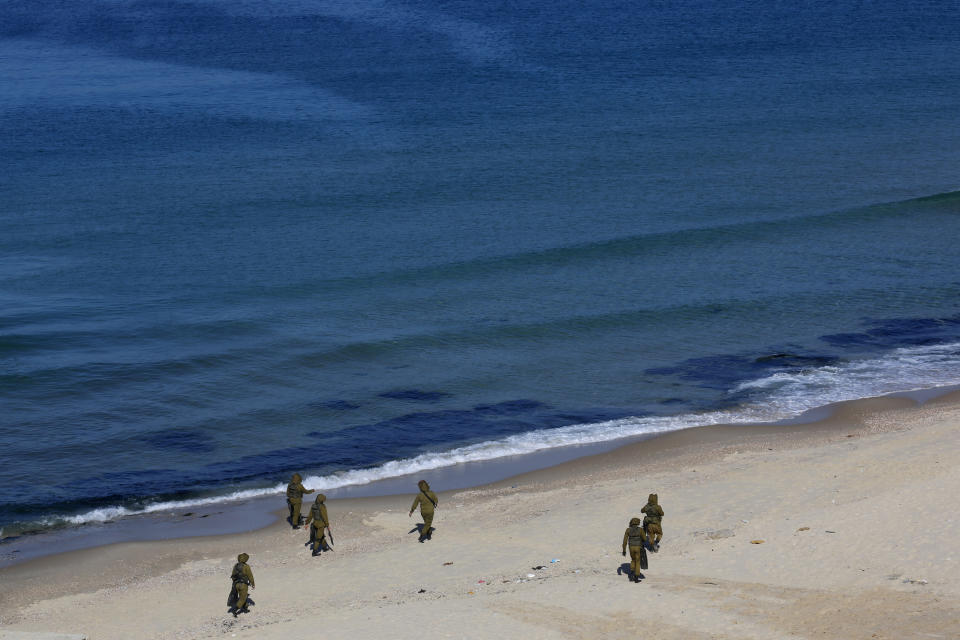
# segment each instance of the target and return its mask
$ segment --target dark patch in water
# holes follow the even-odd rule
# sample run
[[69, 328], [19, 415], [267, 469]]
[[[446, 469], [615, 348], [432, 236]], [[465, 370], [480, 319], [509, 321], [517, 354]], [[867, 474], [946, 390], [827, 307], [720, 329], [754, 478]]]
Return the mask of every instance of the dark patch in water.
[[401, 390], [386, 392], [379, 394], [380, 397], [399, 400], [405, 400], [421, 402], [436, 402], [445, 398], [452, 397], [449, 393], [437, 391], [424, 391], [416, 389]]
[[[847, 358], [840, 355], [810, 353], [808, 348], [793, 344], [771, 347], [763, 355], [729, 354], [688, 359], [673, 366], [646, 369], [648, 375], [669, 376], [695, 383], [701, 387], [721, 391], [724, 395], [714, 401], [698, 405], [698, 409], [709, 410], [725, 409], [755, 400], [758, 394], [762, 396], [763, 390], [732, 391], [742, 382], [768, 376], [779, 371], [819, 368], [844, 362]], [[866, 331], [823, 335], [820, 340], [853, 356], [876, 351], [887, 351], [900, 347], [912, 347], [944, 343], [960, 339], [960, 314], [943, 318], [899, 318], [864, 321], [868, 327]]]
[[579, 410], [575, 412], [566, 412], [552, 413], [543, 417], [543, 428], [556, 428], [570, 425], [600, 423], [630, 417], [641, 417], [649, 414], [648, 412], [619, 410], [602, 408]]
[[191, 452], [206, 453], [214, 451], [216, 447], [208, 435], [202, 431], [175, 429], [149, 434], [143, 437], [144, 441], [160, 449], [171, 449]]
[[344, 400], [334, 400], [320, 403], [321, 407], [333, 410], [344, 410], [342, 411], [359, 409], [361, 405]]
[[791, 352], [778, 352], [762, 356], [728, 355], [712, 356], [685, 360], [674, 366], [653, 368], [645, 370], [648, 375], [673, 376], [681, 379], [698, 383], [703, 387], [726, 391], [743, 381], [760, 377], [778, 371], [801, 368], [812, 368], [833, 364], [840, 361], [838, 357], [823, 355], [803, 355]]
[[753, 359], [741, 356], [726, 355], [687, 359], [672, 367], [662, 367], [646, 369], [645, 373], [650, 375], [667, 376], [674, 376], [684, 380], [694, 381], [711, 388], [726, 389], [746, 377], [745, 372], [755, 367]]
[[[139, 471], [103, 473], [68, 485], [50, 487], [43, 495], [35, 495], [29, 503], [0, 505], [0, 522], [28, 521], [30, 515], [57, 513], [71, 514], [109, 506], [123, 506], [136, 510], [150, 502], [188, 499], [204, 491], [266, 478], [284, 482], [292, 470], [323, 474], [341, 470], [367, 468], [393, 459], [410, 457], [432, 450], [438, 451], [534, 430], [597, 422], [637, 415], [636, 411], [612, 408], [596, 408], [572, 411], [562, 411], [538, 401], [521, 399], [498, 403], [477, 405], [472, 408], [414, 412], [379, 422], [356, 425], [334, 433], [312, 432], [316, 444], [288, 447], [194, 467], [188, 470], [158, 469]], [[207, 444], [201, 433], [180, 429], [149, 436], [157, 445], [185, 449]]]
[[[62, 486], [24, 485], [19, 495], [30, 496], [29, 501], [0, 505], [0, 523], [22, 522], [42, 513], [75, 513], [106, 506], [141, 507], [146, 501], [186, 499], [204, 491], [221, 489], [226, 485], [242, 486], [256, 479], [286, 480], [292, 469], [323, 474], [340, 470], [370, 467], [391, 460], [536, 430], [643, 415], [636, 410], [610, 409], [559, 410], [535, 400], [519, 399], [500, 403], [475, 405], [471, 408], [412, 412], [380, 422], [356, 425], [334, 433], [312, 432], [317, 443], [252, 454], [243, 458], [197, 466], [188, 470], [157, 469], [140, 472], [107, 473]], [[842, 362], [841, 356], [813, 353], [806, 347], [786, 343], [753, 354], [731, 354], [689, 359], [672, 366], [646, 370], [648, 374], [672, 376], [723, 392], [715, 401], [696, 405], [703, 410], [725, 409], [755, 399], [756, 390], [732, 391], [740, 382], [782, 371], [818, 367]], [[825, 335], [821, 339], [844, 353], [859, 354], [870, 351], [945, 342], [960, 339], [960, 314], [944, 318], [910, 318], [865, 321], [865, 331]], [[152, 445], [173, 450], [209, 452], [214, 448], [205, 430], [176, 429], [145, 436]], [[433, 403], [451, 394], [411, 389], [381, 393], [384, 398]], [[344, 399], [312, 404], [313, 408], [351, 410], [359, 406]], [[252, 411], [258, 418], [289, 419], [289, 412]], [[661, 405], [680, 405], [690, 400], [669, 397], [659, 401]]]
[[820, 339], [832, 346], [843, 348], [868, 346], [872, 345], [873, 341], [867, 334], [859, 333], [840, 333], [821, 336]]
[[864, 323], [871, 327], [863, 332], [840, 333], [821, 336], [820, 339], [832, 346], [846, 349], [857, 348], [890, 349], [900, 347], [931, 345], [960, 338], [960, 314], [954, 316], [942, 318], [911, 318], [870, 320]]
[[790, 353], [778, 353], [759, 357], [754, 362], [758, 364], [769, 364], [786, 367], [818, 367], [827, 365], [836, 361], [836, 358], [824, 356], [806, 356]]
[[[369, 454], [353, 461], [365, 465], [375, 464], [399, 456], [415, 455], [437, 445], [450, 446], [450, 442], [462, 445], [529, 431], [593, 422], [598, 422], [635, 415], [635, 411], [601, 408], [558, 413], [548, 405], [534, 400], [516, 400], [501, 403], [478, 405], [470, 409], [455, 409], [410, 413], [375, 423], [358, 425], [334, 433], [312, 432], [308, 435], [322, 440], [329, 451], [363, 453]], [[339, 468], [348, 468], [341, 456]], [[384, 457], [384, 449], [390, 449], [392, 455]]]
[[[55, 486], [42, 501], [41, 512], [70, 514], [103, 507], [123, 506], [129, 508], [136, 508], [146, 500], [184, 499], [193, 496], [195, 489], [208, 488], [197, 481], [192, 472], [165, 469], [150, 469], [139, 471], [109, 472], [79, 480], [68, 485]], [[28, 514], [37, 511], [37, 504], [13, 504], [0, 506], [0, 518], [12, 514]], [[69, 494], [70, 498], [63, 498], [64, 494]]]
[[513, 415], [529, 411], [548, 408], [548, 406], [538, 401], [521, 399], [486, 405], [476, 405], [472, 410], [478, 414], [504, 416]]

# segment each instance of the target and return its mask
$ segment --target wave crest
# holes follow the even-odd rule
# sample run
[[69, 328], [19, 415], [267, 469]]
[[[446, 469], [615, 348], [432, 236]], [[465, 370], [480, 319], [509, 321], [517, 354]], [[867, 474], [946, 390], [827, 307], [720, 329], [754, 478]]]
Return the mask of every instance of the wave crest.
[[[844, 363], [779, 372], [740, 384], [733, 393], [760, 392], [751, 403], [727, 410], [656, 417], [636, 417], [537, 430], [437, 452], [426, 452], [410, 458], [389, 461], [375, 467], [345, 470], [326, 475], [307, 475], [303, 482], [321, 491], [343, 487], [368, 484], [379, 480], [435, 470], [460, 464], [528, 454], [552, 448], [589, 444], [716, 424], [772, 422], [797, 416], [805, 411], [836, 402], [960, 383], [960, 342], [898, 349], [884, 356]], [[98, 508], [81, 514], [48, 516], [38, 523], [45, 527], [107, 522], [132, 515], [206, 506], [282, 494], [287, 484], [280, 483], [273, 486], [238, 490], [226, 494], [182, 500], [147, 503], [140, 507], [115, 506]]]

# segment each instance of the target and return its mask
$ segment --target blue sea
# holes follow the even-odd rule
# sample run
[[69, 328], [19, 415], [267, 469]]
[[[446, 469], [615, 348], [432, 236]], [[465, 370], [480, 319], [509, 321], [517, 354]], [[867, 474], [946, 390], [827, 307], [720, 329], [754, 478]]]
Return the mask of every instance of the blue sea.
[[277, 493], [295, 470], [313, 487], [336, 488], [459, 464], [716, 423], [782, 420], [829, 402], [960, 383], [960, 7], [947, 2], [632, 2], [373, 0], [5, 0], [0, 6], [0, 536]]

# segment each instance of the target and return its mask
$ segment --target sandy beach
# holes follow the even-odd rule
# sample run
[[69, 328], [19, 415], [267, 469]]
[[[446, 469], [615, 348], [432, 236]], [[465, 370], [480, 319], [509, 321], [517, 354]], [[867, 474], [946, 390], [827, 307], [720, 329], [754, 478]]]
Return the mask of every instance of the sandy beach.
[[[829, 420], [806, 425], [704, 427], [671, 434], [476, 489], [442, 492], [432, 541], [418, 545], [408, 496], [329, 501], [335, 549], [314, 559], [304, 544], [307, 535], [280, 522], [253, 533], [113, 545], [45, 557], [0, 570], [0, 631], [73, 633], [95, 640], [139, 638], [305, 638], [320, 634], [332, 638], [634, 638], [649, 635], [661, 638], [960, 638], [960, 392], [920, 405], [902, 396], [838, 404]], [[620, 549], [624, 529], [651, 492], [658, 492], [664, 511], [664, 541], [640, 584], [629, 583]], [[252, 611], [235, 619], [226, 609], [230, 570], [238, 553], [247, 552], [256, 578]]]

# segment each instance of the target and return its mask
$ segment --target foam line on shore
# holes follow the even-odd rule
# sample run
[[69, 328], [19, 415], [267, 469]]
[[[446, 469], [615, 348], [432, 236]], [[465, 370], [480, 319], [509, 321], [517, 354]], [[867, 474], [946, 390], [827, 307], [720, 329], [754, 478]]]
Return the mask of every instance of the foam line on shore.
[[[780, 421], [795, 417], [811, 409], [843, 401], [960, 383], [960, 342], [898, 349], [883, 356], [840, 364], [783, 371], [739, 385], [734, 392], [762, 392], [761, 398], [733, 409], [669, 416], [628, 418], [532, 431], [437, 452], [428, 452], [409, 458], [389, 461], [371, 468], [346, 470], [327, 475], [307, 475], [303, 481], [310, 487], [323, 490], [367, 484], [389, 478], [425, 472], [461, 464], [529, 454], [548, 449], [604, 442], [717, 424], [748, 424]], [[285, 483], [265, 487], [244, 489], [224, 494], [182, 500], [147, 503], [141, 508], [118, 506], [102, 507], [79, 514], [49, 516], [38, 521], [42, 528], [107, 522], [126, 516], [200, 507], [280, 494], [285, 490]]]

